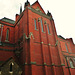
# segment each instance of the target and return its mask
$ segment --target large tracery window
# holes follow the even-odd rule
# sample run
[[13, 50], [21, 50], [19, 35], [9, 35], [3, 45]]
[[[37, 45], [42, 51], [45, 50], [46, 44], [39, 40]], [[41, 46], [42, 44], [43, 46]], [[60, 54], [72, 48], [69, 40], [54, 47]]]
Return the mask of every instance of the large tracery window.
[[9, 29], [7, 29], [6, 34], [6, 39], [8, 42], [9, 38]]

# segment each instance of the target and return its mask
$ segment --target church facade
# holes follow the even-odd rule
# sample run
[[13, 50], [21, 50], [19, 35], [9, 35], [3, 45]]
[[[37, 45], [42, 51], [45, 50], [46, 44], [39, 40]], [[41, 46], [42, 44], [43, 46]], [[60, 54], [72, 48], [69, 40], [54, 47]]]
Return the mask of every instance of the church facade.
[[75, 73], [75, 45], [72, 40], [72, 38], [66, 39], [60, 35], [57, 35], [57, 34], [54, 21], [51, 13], [48, 10], [48, 13], [46, 14], [38, 1], [38, 0], [34, 3], [31, 5], [30, 6], [30, 2], [27, 0], [27, 2], [25, 2], [24, 9], [24, 11], [22, 11], [22, 6], [20, 9], [20, 14], [16, 14], [16, 19], [15, 21], [5, 17], [1, 19], [0, 20], [0, 75], [74, 75]]

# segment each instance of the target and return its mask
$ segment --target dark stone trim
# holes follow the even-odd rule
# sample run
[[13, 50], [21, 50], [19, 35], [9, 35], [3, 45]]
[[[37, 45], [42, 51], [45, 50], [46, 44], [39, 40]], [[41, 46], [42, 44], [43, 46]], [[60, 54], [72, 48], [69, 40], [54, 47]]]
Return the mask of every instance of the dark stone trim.
[[62, 52], [70, 54], [75, 54], [75, 53], [71, 53], [63, 51]]
[[49, 44], [51, 45], [40, 42], [33, 42], [36, 43], [41, 44], [49, 46], [56, 47], [56, 45], [53, 45]]
[[0, 46], [8, 46], [15, 47], [15, 44], [8, 43], [4, 42], [2, 42], [0, 43], [1, 45]]
[[70, 69], [75, 69], [75, 67], [73, 68]]
[[33, 42], [36, 43], [41, 44], [41, 42]]
[[33, 42], [36, 43], [41, 44], [42, 43], [44, 45], [49, 45], [41, 42]]
[[5, 51], [16, 51], [14, 50], [6, 49], [0, 48], [0, 50]]
[[75, 56], [73, 56], [63, 55], [66, 57], [75, 57]]
[[63, 65], [54, 65], [56, 64], [49, 65], [45, 64], [47, 63], [41, 64], [36, 64], [36, 62], [31, 62], [30, 64], [26, 63], [23, 64], [23, 66], [26, 65], [31, 65], [42, 66], [53, 66], [58, 67], [65, 66], [65, 64]]
[[36, 62], [31, 62], [31, 64], [36, 64]]
[[68, 68], [75, 69], [75, 67], [69, 67], [71, 66], [67, 67], [65, 68]]

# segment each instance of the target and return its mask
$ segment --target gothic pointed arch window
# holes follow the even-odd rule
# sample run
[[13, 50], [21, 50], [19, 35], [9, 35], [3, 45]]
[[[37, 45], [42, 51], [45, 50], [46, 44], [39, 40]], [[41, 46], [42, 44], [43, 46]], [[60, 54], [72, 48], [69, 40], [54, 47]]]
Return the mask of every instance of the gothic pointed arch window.
[[9, 66], [9, 73], [13, 73], [13, 67], [14, 63], [12, 62]]
[[12, 69], [12, 62], [10, 65], [10, 72], [14, 71]]
[[9, 41], [9, 28], [7, 28], [6, 33], [6, 41]]
[[72, 68], [74, 67], [74, 64], [71, 58], [69, 61], [71, 69]]

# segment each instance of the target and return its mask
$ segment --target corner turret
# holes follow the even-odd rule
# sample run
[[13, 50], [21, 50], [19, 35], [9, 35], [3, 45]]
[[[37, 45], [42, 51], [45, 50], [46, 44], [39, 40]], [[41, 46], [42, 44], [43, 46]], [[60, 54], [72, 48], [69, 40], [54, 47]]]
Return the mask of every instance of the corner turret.
[[22, 12], [22, 4], [20, 7], [20, 15]]

